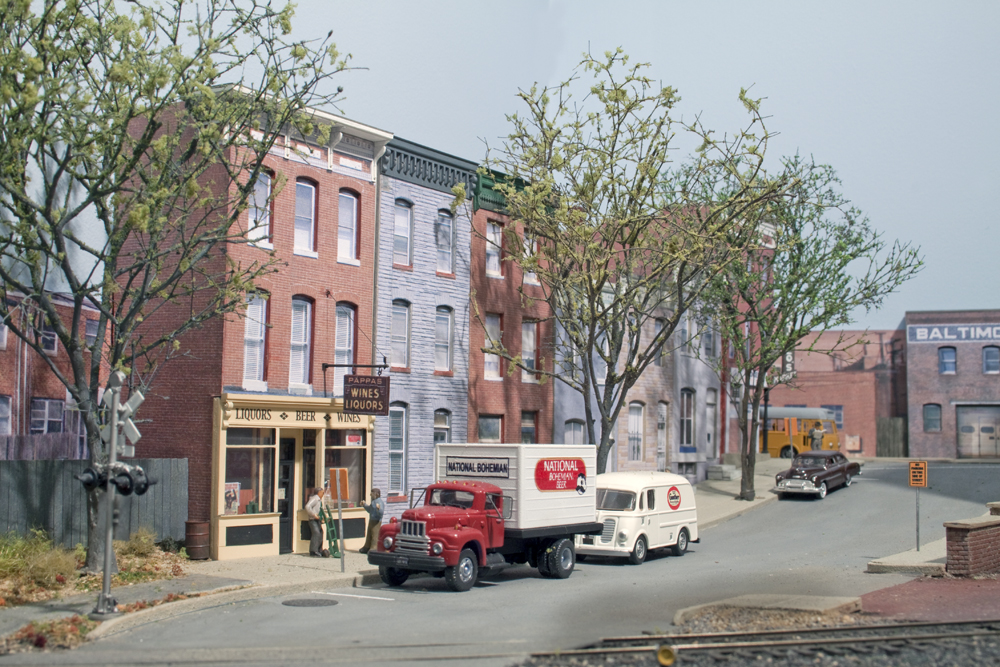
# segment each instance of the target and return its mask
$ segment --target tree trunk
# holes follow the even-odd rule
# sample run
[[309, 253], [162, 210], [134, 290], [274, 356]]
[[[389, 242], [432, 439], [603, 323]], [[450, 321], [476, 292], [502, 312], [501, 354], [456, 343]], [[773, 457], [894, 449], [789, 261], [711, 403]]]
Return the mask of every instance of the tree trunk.
[[[84, 570], [90, 573], [98, 573], [103, 571], [105, 555], [107, 518], [108, 513], [106, 489], [102, 486], [87, 492], [87, 555]], [[116, 559], [112, 551], [112, 574], [118, 572]]]

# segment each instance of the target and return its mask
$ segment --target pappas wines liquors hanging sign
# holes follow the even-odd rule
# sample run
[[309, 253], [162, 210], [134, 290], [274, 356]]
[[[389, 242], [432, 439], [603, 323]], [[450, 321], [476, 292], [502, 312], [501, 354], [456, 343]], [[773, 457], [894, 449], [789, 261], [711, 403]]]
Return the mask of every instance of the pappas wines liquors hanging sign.
[[344, 375], [344, 413], [381, 416], [387, 416], [389, 411], [390, 377], [374, 376]]

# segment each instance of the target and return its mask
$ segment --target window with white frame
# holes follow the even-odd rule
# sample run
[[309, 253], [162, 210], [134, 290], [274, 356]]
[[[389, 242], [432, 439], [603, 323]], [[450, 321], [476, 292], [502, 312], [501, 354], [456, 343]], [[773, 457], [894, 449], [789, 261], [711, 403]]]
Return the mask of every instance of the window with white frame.
[[412, 248], [412, 207], [410, 203], [401, 199], [395, 202], [394, 228], [393, 239], [393, 263], [399, 265], [410, 266], [412, 262], [411, 252]]
[[409, 360], [410, 304], [404, 300], [397, 299], [392, 302], [391, 329], [391, 358], [390, 365], [399, 368], [409, 368]]
[[486, 245], [486, 275], [492, 277], [502, 277], [502, 225], [495, 222], [487, 222]]
[[944, 374], [954, 374], [957, 370], [957, 363], [956, 348], [952, 347], [942, 347], [938, 349], [939, 363], [939, 373]]
[[478, 441], [484, 443], [500, 443], [502, 438], [502, 416], [490, 415], [479, 415], [478, 420]]
[[309, 386], [311, 379], [311, 355], [312, 323], [312, 303], [304, 297], [294, 297], [292, 301], [292, 313], [290, 347], [290, 358], [289, 381], [290, 387], [296, 387]]
[[31, 410], [30, 419], [30, 434], [61, 433], [63, 428], [64, 401], [53, 399], [32, 399], [30, 406]]
[[389, 414], [390, 423], [389, 434], [389, 466], [388, 495], [405, 495], [405, 466], [408, 431], [407, 404], [397, 402], [390, 405]]
[[294, 237], [294, 250], [313, 254], [315, 247], [316, 187], [308, 181], [300, 180], [296, 182], [296, 191]]
[[433, 440], [435, 444], [440, 443], [446, 443], [451, 442], [451, 413], [447, 410], [443, 409], [439, 409], [434, 412], [434, 423]]
[[435, 371], [452, 371], [452, 365], [453, 310], [445, 306], [439, 306], [436, 310], [435, 333]]
[[[487, 313], [485, 324], [486, 339], [485, 346], [499, 346], [502, 341], [502, 319], [500, 314], [492, 313]], [[484, 377], [488, 378], [497, 379], [501, 379], [501, 371], [500, 356], [497, 354], [490, 354], [488, 353], [484, 355]]]
[[628, 456], [630, 461], [639, 461], [643, 460], [644, 407], [642, 403], [636, 402], [632, 402], [629, 406], [628, 439]]
[[567, 420], [564, 425], [564, 444], [585, 444], [587, 437], [583, 422], [579, 420]]
[[[538, 243], [536, 239], [526, 233], [524, 237], [524, 252], [527, 258], [534, 258], [538, 251]], [[523, 281], [526, 283], [536, 285], [540, 284], [535, 272], [525, 271], [523, 275]]]
[[[339, 302], [336, 306], [336, 329], [335, 352], [335, 363], [339, 365], [355, 363], [355, 319], [356, 309], [351, 303]], [[339, 366], [334, 368], [334, 396], [341, 398], [344, 394], [344, 376], [352, 373], [352, 368]]]
[[702, 339], [705, 357], [709, 359], [715, 358], [716, 354], [715, 335], [713, 330], [706, 325], [702, 334]]
[[248, 209], [248, 231], [247, 238], [252, 242], [266, 242], [270, 241], [271, 195], [271, 176], [266, 173], [260, 173], [255, 181], [253, 189], [249, 196]]
[[522, 322], [522, 347], [521, 356], [524, 367], [521, 372], [521, 381], [535, 383], [539, 382], [539, 375], [531, 371], [538, 369], [537, 345], [538, 333], [538, 322], [532, 321], [527, 322]]
[[680, 423], [679, 444], [681, 452], [690, 452], [694, 451], [694, 391], [686, 388], [681, 391], [679, 410], [680, 408]]
[[[654, 357], [654, 366], [659, 367], [663, 367], [665, 360], [668, 346], [665, 342], [657, 352]], [[654, 319], [654, 339], [660, 337], [665, 325], [665, 320], [661, 318]]]
[[982, 356], [983, 374], [996, 374], [1000, 373], [1000, 347], [994, 346], [987, 346], [983, 348]]
[[537, 419], [538, 413], [535, 411], [522, 411], [521, 416], [521, 433], [520, 440], [521, 444], [533, 444], [537, 443]]
[[11, 396], [0, 396], [0, 436], [6, 436], [11, 435], [12, 431], [11, 410]]
[[93, 345], [97, 338], [99, 326], [99, 320], [95, 319], [87, 319], [85, 322], [85, 345], [89, 347]]
[[260, 295], [252, 295], [247, 297], [244, 332], [244, 354], [243, 387], [248, 390], [267, 391], [265, 366], [266, 348], [267, 300]]
[[941, 406], [938, 404], [924, 404], [922, 408], [923, 428], [924, 432], [941, 432]]
[[0, 350], [5, 350], [7, 346], [8, 328], [5, 323], [0, 325]]
[[58, 338], [54, 327], [46, 321], [43, 325], [40, 333], [39, 334], [39, 343], [43, 351], [49, 354], [55, 354], [58, 349]]
[[338, 225], [338, 259], [349, 260], [355, 260], [359, 257], [357, 251], [358, 237], [358, 197], [347, 191], [340, 191], [339, 196]]
[[660, 401], [657, 405], [657, 456], [665, 455], [667, 448], [667, 431], [668, 411], [669, 407], [668, 403]]
[[593, 361], [594, 373], [594, 379], [598, 385], [602, 385], [606, 382], [608, 370], [608, 365], [605, 356], [609, 355], [608, 344], [606, 336], [602, 334], [598, 339]]
[[439, 210], [435, 224], [435, 239], [437, 254], [437, 272], [450, 274], [454, 274], [453, 255], [453, 233], [454, 225], [453, 217], [448, 210]]

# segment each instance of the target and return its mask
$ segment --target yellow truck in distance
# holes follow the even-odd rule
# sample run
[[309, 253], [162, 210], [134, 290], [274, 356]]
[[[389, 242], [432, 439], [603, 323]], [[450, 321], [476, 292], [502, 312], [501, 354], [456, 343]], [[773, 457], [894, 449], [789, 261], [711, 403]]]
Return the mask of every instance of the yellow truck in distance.
[[[768, 453], [773, 458], [791, 458], [800, 453], [812, 449], [809, 433], [819, 421], [824, 432], [821, 450], [840, 450], [840, 441], [833, 412], [822, 408], [804, 408], [770, 407], [767, 412], [767, 423], [760, 433], [759, 444], [759, 451]], [[761, 418], [763, 424], [764, 412], [762, 407]]]

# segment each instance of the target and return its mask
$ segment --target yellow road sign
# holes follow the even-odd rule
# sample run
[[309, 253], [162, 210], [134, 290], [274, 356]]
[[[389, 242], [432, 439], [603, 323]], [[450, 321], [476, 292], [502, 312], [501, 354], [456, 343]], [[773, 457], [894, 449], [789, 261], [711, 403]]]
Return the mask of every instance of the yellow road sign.
[[927, 488], [927, 461], [911, 461], [909, 464], [909, 486], [914, 487]]

